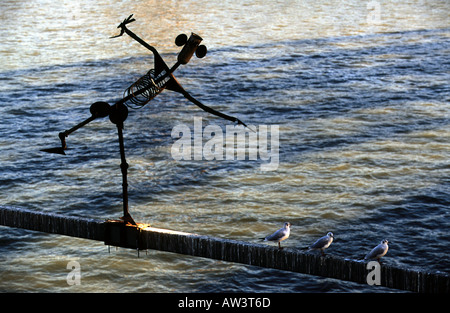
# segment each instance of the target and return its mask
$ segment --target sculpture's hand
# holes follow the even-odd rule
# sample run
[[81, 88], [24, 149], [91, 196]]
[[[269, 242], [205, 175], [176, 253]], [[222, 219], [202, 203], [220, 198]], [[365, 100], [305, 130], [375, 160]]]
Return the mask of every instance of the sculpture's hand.
[[132, 14], [122, 22], [117, 28], [121, 28], [121, 31], [119, 35], [113, 36], [109, 38], [115, 38], [119, 37], [123, 35], [125, 31], [126, 25], [135, 21], [136, 21], [133, 17], [132, 19], [133, 14]]

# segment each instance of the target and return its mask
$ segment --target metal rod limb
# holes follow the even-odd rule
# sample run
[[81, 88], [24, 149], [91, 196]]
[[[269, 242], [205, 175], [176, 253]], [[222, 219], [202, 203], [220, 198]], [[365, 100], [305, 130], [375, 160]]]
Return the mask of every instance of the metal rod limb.
[[121, 159], [121, 164], [120, 164], [122, 175], [122, 181], [123, 179], [122, 185], [123, 207], [124, 215], [122, 218], [124, 221], [136, 226], [136, 223], [131, 216], [129, 212], [128, 205], [128, 189], [127, 176], [128, 164], [126, 161], [124, 145], [123, 134], [123, 122], [119, 122], [121, 123], [117, 123], [118, 134]]
[[92, 115], [92, 116], [88, 118], [80, 123], [76, 125], [70, 129], [63, 132], [66, 137], [70, 134], [82, 127], [86, 125], [97, 118], [97, 116]]
[[170, 70], [166, 63], [163, 60], [161, 56], [157, 50], [152, 46], [147, 43], [142, 39], [130, 30], [125, 26], [125, 25], [129, 23], [125, 21], [118, 26], [122, 29], [120, 35], [113, 37], [117, 37], [122, 36], [124, 32], [140, 44], [149, 50], [154, 54], [155, 64], [155, 70], [156, 70], [158, 74], [163, 70], [167, 71], [165, 72], [170, 72]]
[[181, 88], [180, 92], [182, 93], [184, 97], [199, 107], [206, 112], [207, 112], [222, 118], [233, 122], [244, 126], [248, 128], [246, 124], [239, 119], [235, 117], [228, 115], [213, 109], [203, 104], [199, 101], [193, 97], [185, 90]]
[[65, 155], [65, 151], [67, 147], [65, 138], [69, 136], [72, 133], [91, 122], [98, 118], [105, 117], [109, 115], [110, 107], [108, 103], [104, 102], [94, 102], [90, 107], [91, 116], [78, 124], [69, 129], [59, 133], [59, 138], [61, 142], [61, 147], [46, 149], [42, 149], [41, 151], [60, 154]]

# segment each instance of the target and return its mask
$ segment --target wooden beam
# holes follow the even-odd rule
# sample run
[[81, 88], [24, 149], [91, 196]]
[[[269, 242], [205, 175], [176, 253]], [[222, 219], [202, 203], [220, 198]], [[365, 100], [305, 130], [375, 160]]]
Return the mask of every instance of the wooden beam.
[[[144, 250], [151, 249], [256, 266], [295, 272], [366, 284], [368, 275], [373, 269], [367, 269], [367, 262], [347, 259], [330, 255], [322, 256], [316, 253], [311, 253], [301, 250], [286, 248], [280, 250], [276, 247], [267, 245], [207, 236], [151, 227], [125, 225], [120, 221], [107, 221], [78, 217], [71, 217], [45, 212], [40, 212], [4, 206], [0, 206], [0, 225], [15, 227], [44, 232], [102, 241], [108, 245]], [[433, 293], [450, 293], [450, 275], [414, 270], [382, 264], [380, 268], [380, 285], [385, 287], [416, 292]]]
[[100, 220], [72, 216], [68, 216], [46, 212], [42, 212], [7, 206], [0, 206], [0, 225], [26, 229], [55, 234], [65, 235], [75, 237], [103, 241], [105, 232], [104, 227], [104, 221]]

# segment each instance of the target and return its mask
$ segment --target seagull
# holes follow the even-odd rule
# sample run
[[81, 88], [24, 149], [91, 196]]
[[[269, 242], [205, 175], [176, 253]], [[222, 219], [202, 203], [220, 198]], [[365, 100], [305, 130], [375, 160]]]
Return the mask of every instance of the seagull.
[[313, 244], [310, 247], [309, 245], [309, 250], [321, 250], [322, 255], [325, 255], [324, 250], [328, 248], [331, 244], [333, 242], [334, 236], [332, 232], [328, 232], [327, 235], [320, 238]]
[[382, 257], [387, 253], [389, 247], [388, 246], [388, 240], [385, 239], [381, 241], [381, 243], [374, 248], [373, 248], [371, 252], [366, 255], [364, 259], [366, 260], [375, 259], [378, 261]]
[[263, 239], [265, 241], [273, 241], [278, 242], [278, 245], [279, 249], [283, 249], [280, 244], [281, 241], [285, 240], [289, 237], [290, 233], [290, 228], [291, 224], [289, 222], [285, 222], [283, 228], [281, 228], [272, 234], [264, 238], [260, 238]]

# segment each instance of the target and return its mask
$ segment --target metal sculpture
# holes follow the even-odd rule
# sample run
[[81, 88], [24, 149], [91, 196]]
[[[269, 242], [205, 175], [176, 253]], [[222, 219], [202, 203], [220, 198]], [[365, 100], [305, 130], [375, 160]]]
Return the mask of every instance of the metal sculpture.
[[90, 107], [91, 116], [85, 120], [68, 130], [59, 133], [59, 138], [61, 142], [61, 147], [45, 149], [40, 151], [65, 155], [65, 150], [67, 149], [66, 138], [72, 133], [96, 119], [109, 116], [110, 121], [117, 126], [121, 161], [123, 206], [123, 210], [124, 216], [120, 218], [127, 224], [136, 225], [136, 223], [130, 215], [128, 205], [128, 191], [127, 174], [128, 164], [126, 161], [123, 136], [123, 124], [128, 115], [128, 107], [133, 108], [141, 108], [165, 89], [180, 93], [191, 102], [200, 107], [204, 111], [246, 127], [247, 125], [238, 119], [215, 110], [203, 104], [188, 93], [178, 82], [172, 73], [181, 65], [186, 65], [195, 53], [198, 58], [203, 58], [207, 52], [205, 45], [200, 45], [202, 38], [193, 32], [189, 38], [184, 34], [178, 35], [175, 41], [177, 46], [183, 47], [177, 57], [177, 61], [170, 69], [155, 48], [144, 41], [126, 27], [126, 25], [135, 21], [132, 14], [127, 18], [117, 27], [121, 29], [120, 34], [110, 38], [116, 38], [121, 36], [125, 33], [152, 52], [154, 56], [154, 64], [155, 68], [150, 70], [142, 77], [128, 88], [125, 91], [122, 99], [111, 105], [105, 102], [95, 102]]

